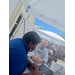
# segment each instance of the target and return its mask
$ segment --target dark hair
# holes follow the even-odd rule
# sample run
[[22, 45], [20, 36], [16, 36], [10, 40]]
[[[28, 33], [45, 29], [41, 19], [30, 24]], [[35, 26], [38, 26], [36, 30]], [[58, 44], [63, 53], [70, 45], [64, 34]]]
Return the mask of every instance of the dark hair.
[[32, 45], [37, 44], [40, 42], [40, 37], [36, 32], [32, 31], [29, 31], [31, 32], [26, 32], [28, 33], [24, 34], [23, 38], [25, 39], [26, 43], [32, 42], [34, 44]]

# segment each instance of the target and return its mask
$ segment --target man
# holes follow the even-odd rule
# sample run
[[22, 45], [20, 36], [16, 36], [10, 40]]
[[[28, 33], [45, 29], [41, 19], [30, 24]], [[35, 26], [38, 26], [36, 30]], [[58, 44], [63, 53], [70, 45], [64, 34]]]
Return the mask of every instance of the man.
[[[19, 38], [13, 39], [9, 41], [9, 75], [43, 75], [43, 73], [37, 70], [39, 67], [39, 66], [35, 64], [30, 62], [27, 58], [28, 51], [31, 49], [32, 50], [34, 50], [37, 45], [40, 41], [40, 39], [39, 35], [35, 32], [32, 31], [27, 33], [22, 37], [24, 38]], [[28, 67], [33, 70], [33, 72], [25, 74], [22, 74], [26, 69]]]
[[42, 42], [38, 44], [34, 51], [35, 52], [31, 54], [33, 55], [30, 55], [33, 61], [37, 63], [47, 63], [48, 61], [48, 49], [46, 47], [48, 43], [46, 40], [43, 40]]
[[57, 60], [56, 53], [57, 50], [54, 43], [51, 43], [50, 48], [53, 52], [53, 59], [56, 63]]
[[53, 52], [49, 47], [48, 50], [48, 62], [51, 66], [51, 64], [53, 60]]

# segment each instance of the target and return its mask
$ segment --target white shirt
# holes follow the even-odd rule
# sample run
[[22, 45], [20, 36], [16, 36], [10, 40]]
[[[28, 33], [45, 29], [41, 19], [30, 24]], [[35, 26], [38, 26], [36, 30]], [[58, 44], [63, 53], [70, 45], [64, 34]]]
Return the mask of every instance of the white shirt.
[[43, 59], [45, 64], [46, 63], [48, 62], [48, 49], [44, 47], [45, 48], [41, 49], [41, 45], [39, 43], [36, 48], [35, 47], [34, 52], [33, 50], [30, 56], [34, 55], [34, 56], [38, 57], [38, 56], [42, 59]]

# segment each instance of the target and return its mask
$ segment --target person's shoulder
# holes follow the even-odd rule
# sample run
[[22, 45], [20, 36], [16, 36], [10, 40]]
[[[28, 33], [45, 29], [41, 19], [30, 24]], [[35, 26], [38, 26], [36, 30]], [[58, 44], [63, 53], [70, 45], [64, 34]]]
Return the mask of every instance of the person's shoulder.
[[25, 44], [26, 45], [25, 43], [24, 46], [21, 38], [17, 38], [13, 39], [14, 40], [10, 43], [10, 47], [12, 43], [13, 45], [13, 47], [21, 51], [22, 49], [26, 48]]
[[14, 47], [18, 46], [20, 42], [21, 42], [19, 38], [17, 38], [9, 40], [9, 47], [14, 46]]
[[19, 42], [21, 38], [15, 38], [10, 40], [8, 41], [10, 42]]

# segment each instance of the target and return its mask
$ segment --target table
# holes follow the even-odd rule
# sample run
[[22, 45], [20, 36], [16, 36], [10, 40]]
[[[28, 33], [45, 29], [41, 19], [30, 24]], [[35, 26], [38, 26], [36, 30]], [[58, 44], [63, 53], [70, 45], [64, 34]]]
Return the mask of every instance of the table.
[[[45, 64], [48, 68], [52, 70], [53, 72], [54, 73], [58, 71], [59, 71], [63, 73], [65, 72], [65, 67], [53, 61], [52, 62], [51, 67], [50, 67], [46, 64]], [[32, 71], [28, 68], [26, 68], [26, 70], [22, 73], [25, 74], [26, 73], [30, 73]], [[33, 63], [35, 62], [28, 56], [29, 60]], [[36, 65], [41, 65], [42, 63], [38, 64]], [[43, 75], [44, 75], [44, 74], [43, 73]]]
[[[32, 72], [28, 67], [27, 67], [25, 71], [22, 73], [24, 74]], [[31, 62], [34, 63], [34, 61], [29, 57], [28, 57]], [[41, 65], [42, 63], [38, 64], [36, 65]], [[49, 66], [45, 64], [47, 67]], [[43, 73], [43, 75], [44, 75], [44, 74]]]

